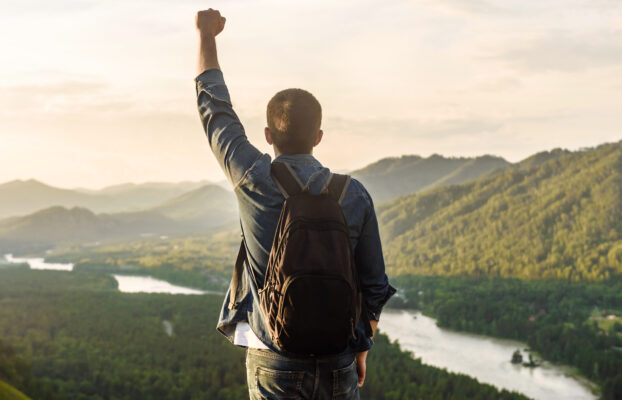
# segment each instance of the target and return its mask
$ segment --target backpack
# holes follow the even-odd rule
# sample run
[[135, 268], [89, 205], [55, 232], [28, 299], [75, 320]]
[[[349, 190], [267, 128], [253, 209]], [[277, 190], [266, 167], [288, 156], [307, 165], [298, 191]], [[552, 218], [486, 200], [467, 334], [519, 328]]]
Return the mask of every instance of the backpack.
[[345, 350], [350, 340], [355, 339], [355, 329], [362, 312], [362, 296], [347, 224], [340, 205], [351, 177], [332, 173], [320, 195], [310, 194], [308, 186], [304, 188], [290, 166], [283, 163], [275, 162], [270, 166], [273, 179], [285, 197], [275, 233], [263, 284], [258, 291], [261, 310], [266, 318], [272, 342], [288, 353], [307, 356], [334, 355]]

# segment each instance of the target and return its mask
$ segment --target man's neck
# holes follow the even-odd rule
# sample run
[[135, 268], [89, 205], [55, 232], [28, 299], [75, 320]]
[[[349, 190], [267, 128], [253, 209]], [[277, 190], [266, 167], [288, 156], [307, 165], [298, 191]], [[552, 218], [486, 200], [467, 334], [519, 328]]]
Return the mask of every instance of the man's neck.
[[276, 147], [273, 147], [274, 153], [274, 158], [276, 158], [283, 155], [287, 156], [303, 154], [308, 155], [313, 155], [313, 151], [306, 153], [301, 153], [289, 154], [280, 152]]

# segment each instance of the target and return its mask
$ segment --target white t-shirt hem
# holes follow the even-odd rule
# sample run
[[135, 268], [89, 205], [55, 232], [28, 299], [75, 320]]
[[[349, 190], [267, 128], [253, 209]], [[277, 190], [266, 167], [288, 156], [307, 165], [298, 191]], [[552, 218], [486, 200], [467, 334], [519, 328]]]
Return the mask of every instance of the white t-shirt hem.
[[252, 330], [247, 322], [237, 322], [235, 331], [233, 343], [236, 345], [249, 348], [260, 349], [269, 349], [255, 334]]

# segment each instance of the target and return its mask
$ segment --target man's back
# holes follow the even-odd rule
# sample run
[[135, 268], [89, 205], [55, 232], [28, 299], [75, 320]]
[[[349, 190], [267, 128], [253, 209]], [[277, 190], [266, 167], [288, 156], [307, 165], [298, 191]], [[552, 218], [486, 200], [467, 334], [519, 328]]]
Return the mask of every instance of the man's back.
[[[226, 295], [217, 328], [232, 342], [250, 347], [247, 362], [249, 389], [253, 398], [281, 398], [276, 395], [289, 378], [296, 380], [295, 391], [302, 398], [324, 398], [326, 393], [341, 393], [343, 398], [357, 398], [356, 373], [358, 369], [358, 384], [362, 384], [365, 373], [365, 357], [373, 342], [365, 327], [365, 319], [377, 322], [383, 306], [395, 290], [390, 286], [386, 276], [376, 218], [371, 198], [360, 182], [351, 180], [340, 203], [346, 220], [362, 291], [365, 314], [357, 324], [356, 337], [344, 352], [327, 358], [302, 359], [278, 347], [270, 338], [265, 317], [260, 309], [258, 292], [263, 282], [276, 227], [285, 197], [271, 176], [271, 156], [262, 153], [249, 143], [241, 123], [233, 110], [229, 94], [217, 61], [214, 36], [224, 27], [224, 21], [217, 12], [211, 10], [197, 14], [197, 26], [201, 35], [199, 66], [201, 73], [196, 79], [198, 107], [205, 131], [212, 150], [232, 185], [237, 196], [246, 261], [236, 284], [231, 286]], [[294, 149], [299, 144], [313, 147], [321, 141], [322, 131], [312, 137], [293, 137], [317, 121], [315, 129], [319, 129], [319, 119], [315, 119], [308, 110], [320, 105], [309, 93], [297, 88], [277, 93], [268, 106], [268, 126], [265, 137], [275, 148], [277, 155], [283, 148]], [[322, 165], [311, 155], [311, 150], [301, 152], [281, 154], [275, 160], [289, 165], [303, 187], [308, 187], [310, 194], [320, 194], [332, 173]], [[254, 344], [236, 343], [236, 338], [242, 330], [240, 326], [250, 327], [249, 336], [258, 339]], [[287, 136], [279, 127], [285, 126], [284, 120], [279, 120], [284, 114], [296, 129]], [[284, 367], [299, 366], [298, 372], [282, 371]], [[267, 381], [259, 379], [263, 372], [274, 387], [267, 388]], [[335, 377], [340, 377], [342, 385], [338, 384]], [[296, 125], [296, 119], [305, 123]], [[351, 377], [354, 370], [354, 387]], [[316, 377], [309, 381], [306, 377], [312, 376]], [[352, 361], [357, 353], [356, 364]]]

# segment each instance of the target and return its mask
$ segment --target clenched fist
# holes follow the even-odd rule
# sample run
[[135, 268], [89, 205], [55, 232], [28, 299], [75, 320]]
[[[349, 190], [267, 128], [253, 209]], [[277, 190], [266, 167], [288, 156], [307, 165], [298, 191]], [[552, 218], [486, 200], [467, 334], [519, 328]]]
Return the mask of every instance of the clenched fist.
[[226, 18], [222, 17], [218, 10], [214, 10], [210, 8], [210, 9], [197, 12], [195, 19], [196, 27], [199, 32], [201, 36], [210, 36], [214, 37], [220, 33], [224, 28]]

